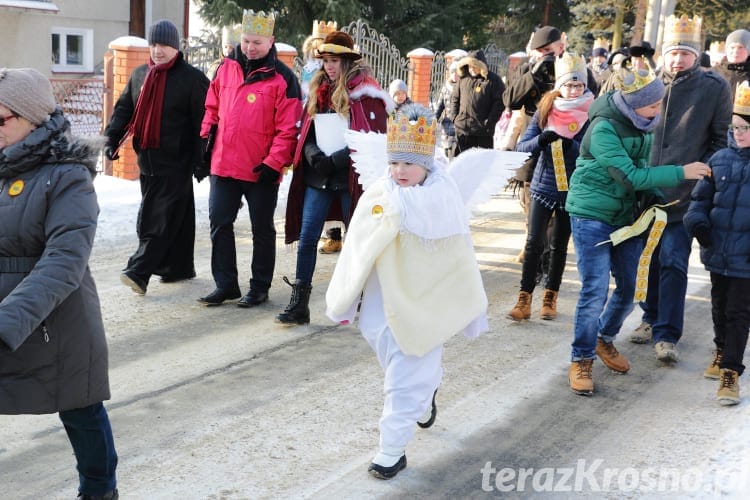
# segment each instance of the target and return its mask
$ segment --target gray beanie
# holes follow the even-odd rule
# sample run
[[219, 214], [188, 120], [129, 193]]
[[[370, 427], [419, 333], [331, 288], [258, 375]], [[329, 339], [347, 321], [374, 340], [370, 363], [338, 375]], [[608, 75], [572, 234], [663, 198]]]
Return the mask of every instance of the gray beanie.
[[750, 51], [750, 31], [743, 29], [738, 29], [729, 34], [726, 39], [726, 47], [734, 43], [738, 43], [744, 46], [748, 50]]
[[0, 68], [0, 103], [22, 117], [28, 120], [35, 125], [39, 125], [49, 119], [49, 115], [55, 110], [56, 104], [51, 85], [48, 79], [34, 68]]
[[177, 27], [169, 20], [164, 19], [157, 22], [150, 27], [148, 37], [148, 41], [150, 45], [157, 44], [166, 45], [179, 50], [180, 46], [180, 39]]
[[399, 79], [395, 79], [390, 83], [389, 88], [389, 93], [392, 98], [395, 96], [396, 92], [401, 91], [408, 92], [408, 86], [403, 80]]

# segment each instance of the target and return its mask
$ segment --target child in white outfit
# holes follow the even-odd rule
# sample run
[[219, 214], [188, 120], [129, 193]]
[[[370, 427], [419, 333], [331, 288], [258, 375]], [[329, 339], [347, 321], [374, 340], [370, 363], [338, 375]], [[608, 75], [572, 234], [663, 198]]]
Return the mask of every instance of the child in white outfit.
[[328, 317], [343, 324], [353, 321], [361, 297], [359, 328], [374, 351], [385, 374], [384, 386], [385, 402], [380, 424], [380, 449], [367, 470], [381, 480], [393, 477], [406, 466], [405, 447], [415, 434], [415, 423], [425, 428], [433, 424], [436, 412], [434, 397], [442, 378], [441, 361], [444, 341], [463, 330], [468, 336], [476, 336], [487, 328], [487, 301], [472, 244], [466, 207], [460, 191], [450, 174], [434, 162], [437, 122], [427, 108], [414, 105], [404, 107], [389, 121], [387, 140], [388, 175], [367, 187], [352, 217], [346, 243], [340, 256], [326, 295]]

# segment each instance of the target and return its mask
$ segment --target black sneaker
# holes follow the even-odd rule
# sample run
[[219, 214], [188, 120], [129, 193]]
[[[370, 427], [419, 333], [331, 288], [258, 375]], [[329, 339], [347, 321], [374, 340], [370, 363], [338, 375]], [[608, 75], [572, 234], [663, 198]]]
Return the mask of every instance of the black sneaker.
[[192, 279], [196, 277], [196, 273], [193, 271], [192, 273], [184, 275], [163, 275], [160, 279], [160, 283], [174, 283]]
[[373, 477], [386, 480], [395, 477], [401, 470], [406, 468], [407, 463], [405, 454], [400, 457], [400, 458], [394, 465], [387, 467], [373, 463], [368, 467], [368, 471]]
[[79, 500], [118, 500], [119, 498], [118, 490], [116, 489], [102, 495], [90, 495], [84, 494], [79, 492], [78, 496], [76, 498]]

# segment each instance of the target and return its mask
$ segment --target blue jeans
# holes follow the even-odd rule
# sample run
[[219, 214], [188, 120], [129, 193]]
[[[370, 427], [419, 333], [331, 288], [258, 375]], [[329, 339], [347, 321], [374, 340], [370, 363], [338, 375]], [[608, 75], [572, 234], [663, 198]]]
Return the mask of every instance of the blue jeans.
[[[615, 246], [610, 243], [599, 246], [595, 244], [609, 239], [609, 234], [620, 227], [599, 221], [571, 216], [571, 224], [581, 288], [574, 318], [574, 340], [572, 344], [572, 360], [594, 359], [597, 337], [601, 337], [606, 342], [612, 342], [619, 331], [625, 319], [634, 307], [634, 297], [637, 265], [644, 242], [639, 238], [631, 238]], [[615, 281], [615, 289], [608, 301], [610, 272]]]
[[210, 179], [211, 185], [209, 196], [209, 217], [212, 246], [211, 267], [216, 287], [228, 292], [239, 291], [235, 236], [233, 225], [238, 213], [243, 195], [247, 202], [251, 224], [253, 244], [251, 271], [250, 288], [258, 292], [267, 292], [271, 285], [275, 266], [276, 252], [276, 231], [273, 217], [277, 202], [279, 185], [244, 181], [211, 175]]
[[338, 199], [341, 205], [341, 211], [346, 219], [343, 223], [348, 226], [348, 216], [351, 204], [351, 196], [347, 190], [333, 191], [323, 190], [308, 186], [305, 191], [300, 234], [297, 253], [296, 279], [306, 284], [311, 284], [317, 257], [317, 245], [330, 208], [334, 200]]
[[641, 320], [652, 325], [653, 342], [663, 341], [677, 343], [681, 337], [684, 323], [684, 313], [687, 284], [687, 273], [692, 241], [682, 222], [668, 223], [662, 235], [659, 246], [652, 259], [649, 271], [649, 280], [646, 301], [639, 303], [644, 312]]
[[92, 496], [100, 496], [111, 491], [116, 488], [116, 469], [118, 458], [116, 452], [111, 428], [107, 413], [102, 403], [97, 403], [84, 408], [63, 411], [59, 411], [59, 417], [63, 424], [75, 454], [79, 476], [79, 493]]

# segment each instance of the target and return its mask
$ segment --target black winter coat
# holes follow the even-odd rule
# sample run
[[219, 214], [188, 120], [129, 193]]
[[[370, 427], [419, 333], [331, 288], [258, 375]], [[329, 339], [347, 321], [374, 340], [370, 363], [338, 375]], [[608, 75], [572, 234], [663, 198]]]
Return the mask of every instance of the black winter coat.
[[[498, 75], [488, 70], [483, 54], [479, 51], [459, 60], [457, 72], [458, 81], [454, 86], [451, 101], [450, 115], [454, 120], [455, 132], [457, 136], [466, 136], [493, 137], [495, 126], [504, 109], [503, 100], [504, 84]], [[469, 71], [469, 64], [474, 64], [482, 68], [481, 72], [473, 77]]]
[[69, 125], [59, 108], [52, 117], [21, 141], [0, 150], [0, 414], [49, 413], [85, 407], [109, 398], [108, 355], [98, 296], [88, 265], [97, 224], [98, 204], [92, 181], [98, 150], [79, 141], [70, 141], [67, 132]]
[[[136, 139], [132, 142], [137, 155], [141, 175], [158, 176], [179, 174], [192, 175], [194, 166], [202, 163], [200, 130], [205, 108], [205, 101], [209, 83], [208, 79], [201, 71], [184, 61], [182, 53], [178, 53], [178, 60], [168, 73], [163, 102], [159, 149], [141, 150]], [[148, 69], [148, 65], [141, 65], [134, 70], [116, 104], [110, 121], [104, 133], [108, 138], [108, 144], [115, 147], [127, 131], [127, 127], [133, 116], [139, 95]]]

